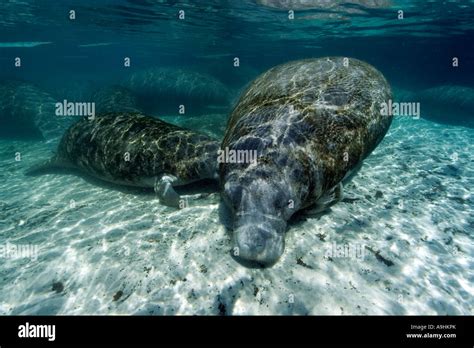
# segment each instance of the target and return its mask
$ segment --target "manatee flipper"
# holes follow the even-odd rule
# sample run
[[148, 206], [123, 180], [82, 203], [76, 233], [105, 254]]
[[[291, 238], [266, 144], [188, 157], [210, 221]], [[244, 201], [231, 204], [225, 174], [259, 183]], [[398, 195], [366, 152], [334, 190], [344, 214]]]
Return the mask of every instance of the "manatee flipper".
[[348, 194], [346, 193], [341, 201], [347, 203], [351, 203], [361, 200], [365, 199], [364, 198], [364, 197], [360, 195], [357, 195], [353, 193]]
[[173, 183], [176, 182], [177, 178], [169, 175], [164, 175], [160, 178], [157, 178], [154, 186], [154, 190], [158, 195], [160, 202], [165, 205], [178, 208], [180, 207], [180, 201], [181, 199], [179, 195], [173, 188]]
[[343, 193], [343, 185], [340, 181], [340, 183], [336, 185], [333, 189], [327, 192], [321, 197], [319, 199], [314, 205], [304, 210], [304, 214], [309, 216], [318, 215], [325, 211], [330, 207], [343, 199], [344, 194]]
[[360, 170], [363, 164], [363, 162], [359, 162], [354, 168], [347, 172], [342, 180], [343, 185], [347, 185], [357, 174]]

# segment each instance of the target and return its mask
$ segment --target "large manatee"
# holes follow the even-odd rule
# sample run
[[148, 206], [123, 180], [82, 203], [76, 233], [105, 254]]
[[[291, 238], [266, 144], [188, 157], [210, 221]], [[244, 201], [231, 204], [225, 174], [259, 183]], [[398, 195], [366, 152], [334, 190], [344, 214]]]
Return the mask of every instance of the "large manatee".
[[[239, 257], [268, 265], [277, 261], [284, 251], [284, 235], [287, 228], [287, 222], [295, 212], [303, 209], [321, 211], [338, 201], [342, 194], [342, 182], [354, 172], [383, 138], [391, 123], [391, 117], [381, 115], [382, 104], [392, 98], [390, 86], [380, 72], [370, 65], [359, 60], [338, 57], [294, 61], [272, 68], [257, 78], [243, 94], [231, 115], [221, 147], [229, 155], [220, 166], [221, 192], [223, 200], [232, 211], [235, 249]], [[256, 153], [256, 160], [239, 162], [233, 158], [244, 158], [242, 151]]]

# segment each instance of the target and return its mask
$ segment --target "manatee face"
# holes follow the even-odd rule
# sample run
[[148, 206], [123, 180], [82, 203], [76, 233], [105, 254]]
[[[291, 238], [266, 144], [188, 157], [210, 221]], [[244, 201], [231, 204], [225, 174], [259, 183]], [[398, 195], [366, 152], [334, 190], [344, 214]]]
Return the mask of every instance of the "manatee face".
[[287, 203], [292, 199], [287, 185], [282, 181], [274, 180], [270, 181], [250, 174], [247, 177], [226, 181], [222, 194], [224, 201], [233, 212], [234, 222], [233, 230], [234, 254], [241, 259], [258, 262], [265, 265], [271, 265], [279, 259], [284, 250], [284, 237], [287, 226], [287, 222], [296, 209]]
[[241, 226], [234, 230], [234, 250], [238, 252], [236, 256], [245, 260], [254, 261], [267, 265], [272, 265], [278, 260], [283, 253], [284, 249], [284, 235], [286, 228], [286, 221], [279, 219], [269, 219], [265, 222], [263, 217], [253, 216], [242, 216], [240, 219]]

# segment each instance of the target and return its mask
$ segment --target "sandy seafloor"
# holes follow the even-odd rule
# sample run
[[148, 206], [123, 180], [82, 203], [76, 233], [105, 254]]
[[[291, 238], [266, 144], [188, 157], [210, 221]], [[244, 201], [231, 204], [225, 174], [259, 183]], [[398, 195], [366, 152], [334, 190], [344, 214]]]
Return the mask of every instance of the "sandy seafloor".
[[[474, 198], [470, 190], [474, 187], [474, 129], [435, 124], [428, 121], [404, 118], [395, 120], [385, 139], [367, 160], [353, 181], [344, 188], [347, 198], [322, 217], [296, 221], [287, 233], [285, 254], [277, 264], [268, 269], [246, 268], [231, 258], [230, 236], [219, 219], [219, 197], [217, 193], [192, 201], [189, 208], [178, 210], [160, 205], [154, 194], [120, 190], [88, 181], [73, 175], [47, 175], [36, 177], [24, 177], [23, 170], [49, 156], [57, 143], [0, 141], [0, 244], [33, 244], [39, 248], [38, 258], [0, 258], [0, 314], [138, 314], [149, 315], [172, 314], [414, 314], [438, 315], [474, 313]], [[341, 246], [362, 247], [358, 257], [343, 257], [327, 254], [334, 244]], [[14, 161], [17, 150], [23, 155], [21, 161]]]

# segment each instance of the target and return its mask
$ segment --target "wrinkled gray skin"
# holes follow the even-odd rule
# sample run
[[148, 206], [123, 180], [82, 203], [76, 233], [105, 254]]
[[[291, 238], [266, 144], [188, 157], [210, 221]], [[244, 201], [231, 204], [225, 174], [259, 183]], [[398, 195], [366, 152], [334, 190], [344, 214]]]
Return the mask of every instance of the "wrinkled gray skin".
[[139, 113], [116, 112], [100, 115], [91, 120], [85, 118], [72, 125], [62, 137], [55, 156], [46, 162], [32, 168], [25, 173], [29, 175], [45, 174], [60, 168], [70, 168], [108, 182], [121, 185], [154, 188], [163, 204], [175, 207], [180, 207], [180, 197], [172, 188], [205, 179], [217, 179], [216, 156], [220, 144], [208, 136], [191, 131]]
[[230, 118], [221, 148], [232, 150], [257, 150], [257, 163], [220, 163], [221, 192], [223, 200], [233, 213], [233, 237], [238, 257], [268, 265], [275, 263], [284, 252], [284, 237], [288, 221], [294, 213], [302, 209], [320, 212], [341, 199], [342, 191], [341, 182], [353, 173], [383, 138], [391, 123], [391, 118], [380, 114], [381, 102], [387, 102], [391, 97], [390, 87], [381, 73], [368, 64], [358, 60], [349, 59], [347, 68], [342, 57], [333, 57], [295, 61], [275, 67], [258, 77], [243, 94]]

